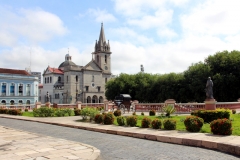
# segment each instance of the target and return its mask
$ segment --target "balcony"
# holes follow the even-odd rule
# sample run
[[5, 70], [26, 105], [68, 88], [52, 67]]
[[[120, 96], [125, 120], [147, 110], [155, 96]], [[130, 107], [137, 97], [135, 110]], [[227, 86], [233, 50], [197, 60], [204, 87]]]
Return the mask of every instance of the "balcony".
[[6, 96], [6, 93], [2, 93], [1, 96]]
[[10, 93], [10, 96], [15, 96], [15, 93]]

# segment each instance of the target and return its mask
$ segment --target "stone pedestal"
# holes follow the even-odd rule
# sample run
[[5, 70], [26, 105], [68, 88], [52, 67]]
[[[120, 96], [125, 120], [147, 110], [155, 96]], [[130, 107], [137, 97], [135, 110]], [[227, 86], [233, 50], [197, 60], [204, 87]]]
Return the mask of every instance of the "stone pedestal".
[[45, 103], [46, 107], [50, 108], [51, 104], [50, 102], [47, 102]]
[[108, 111], [108, 101], [106, 99], [104, 102], [104, 111]]
[[36, 102], [35, 105], [36, 110], [37, 109], [41, 107], [41, 102]]
[[214, 99], [207, 99], [203, 102], [205, 102], [205, 109], [208, 110], [216, 110], [216, 102], [218, 102]]
[[77, 101], [76, 104], [77, 108], [81, 110], [81, 101]]

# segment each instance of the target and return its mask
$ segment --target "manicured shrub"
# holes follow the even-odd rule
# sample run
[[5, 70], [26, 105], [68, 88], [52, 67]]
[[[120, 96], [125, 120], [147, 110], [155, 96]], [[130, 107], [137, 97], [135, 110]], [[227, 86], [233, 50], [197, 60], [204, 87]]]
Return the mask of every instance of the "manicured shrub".
[[152, 128], [155, 129], [161, 129], [162, 124], [161, 120], [157, 119], [154, 119], [151, 123]]
[[203, 118], [204, 122], [209, 123], [213, 121], [213, 120], [227, 118], [225, 119], [229, 119], [230, 117], [231, 111], [228, 109], [218, 109], [214, 110], [198, 110], [191, 113], [191, 115], [197, 116]]
[[184, 124], [185, 126], [187, 131], [192, 132], [198, 132], [200, 131], [202, 127], [204, 122], [202, 118], [195, 116], [189, 116], [184, 120]]
[[60, 117], [64, 117], [65, 115], [65, 110], [61, 109], [56, 109], [55, 112], [55, 116]]
[[26, 107], [25, 112], [28, 112], [28, 109]]
[[74, 111], [73, 110], [69, 108], [66, 108], [64, 109], [66, 116], [70, 116], [74, 115]]
[[20, 109], [7, 109], [6, 112], [6, 114], [15, 115], [22, 115], [22, 113]]
[[232, 114], [236, 114], [236, 110], [234, 108], [232, 111]]
[[167, 119], [163, 121], [163, 123], [164, 129], [169, 130], [175, 130], [176, 128], [176, 121], [171, 119]]
[[121, 116], [121, 110], [115, 110], [114, 112], [114, 116], [119, 117], [117, 116]]
[[74, 108], [74, 115], [77, 116], [81, 115], [81, 110], [77, 108]]
[[54, 109], [52, 108], [44, 107], [40, 107], [42, 108], [34, 109], [33, 112], [33, 116], [36, 117], [53, 117], [54, 115]]
[[133, 112], [132, 115], [135, 116], [136, 114], [136, 112]]
[[117, 122], [119, 126], [124, 126], [126, 123], [126, 118], [123, 116], [118, 116], [117, 118]]
[[141, 112], [141, 115], [144, 116], [144, 114], [145, 113]]
[[113, 124], [114, 120], [114, 115], [113, 114], [109, 112], [110, 113], [105, 114], [104, 117], [103, 123], [107, 125]]
[[95, 122], [99, 124], [103, 123], [104, 117], [104, 115], [100, 114], [96, 114], [94, 120]]
[[213, 134], [222, 135], [231, 135], [232, 133], [232, 124], [231, 120], [227, 119], [218, 119], [216, 120], [215, 120], [210, 123], [211, 131]]
[[126, 119], [127, 125], [132, 126], [130, 127], [135, 127], [137, 123], [137, 116], [128, 116]]
[[150, 110], [149, 112], [149, 116], [155, 116], [156, 115], [156, 111], [154, 110]]
[[7, 114], [8, 110], [8, 109], [1, 108], [0, 110], [0, 114]]
[[151, 124], [151, 119], [147, 117], [144, 117], [141, 122], [142, 129], [143, 128], [149, 128]]

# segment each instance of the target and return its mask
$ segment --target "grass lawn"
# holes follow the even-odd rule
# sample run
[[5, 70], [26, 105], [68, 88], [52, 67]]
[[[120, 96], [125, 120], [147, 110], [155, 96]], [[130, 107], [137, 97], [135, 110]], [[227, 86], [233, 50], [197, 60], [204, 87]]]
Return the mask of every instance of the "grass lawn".
[[[240, 136], [240, 114], [231, 114], [230, 119], [232, 119], [232, 126], [233, 130], [232, 135], [236, 135]], [[184, 123], [184, 119], [188, 116], [179, 115], [177, 116], [171, 116], [171, 119], [173, 119], [177, 121], [176, 130], [182, 131], [186, 131]], [[210, 124], [205, 122], [200, 132], [205, 133], [211, 133]], [[159, 119], [163, 121], [164, 119], [168, 119], [166, 117], [156, 116], [147, 116], [147, 117], [153, 120], [154, 119]], [[141, 122], [144, 117], [146, 117], [146, 116], [138, 115], [137, 116], [138, 118], [137, 127], [141, 127]], [[117, 123], [116, 117], [114, 123], [115, 125], [119, 125]]]
[[23, 112], [22, 116], [33, 117], [34, 117], [33, 114], [33, 112]]

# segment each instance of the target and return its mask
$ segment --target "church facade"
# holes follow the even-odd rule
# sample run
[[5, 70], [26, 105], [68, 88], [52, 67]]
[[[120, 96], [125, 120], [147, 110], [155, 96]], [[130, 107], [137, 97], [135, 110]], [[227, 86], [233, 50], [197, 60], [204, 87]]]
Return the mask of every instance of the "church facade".
[[65, 104], [74, 103], [77, 101], [80, 101], [84, 103], [102, 103], [105, 99], [105, 86], [106, 82], [110, 80], [112, 76], [111, 69], [111, 54], [110, 45], [109, 41], [106, 41], [105, 36], [104, 29], [102, 23], [98, 42], [96, 39], [92, 60], [84, 66], [76, 65], [72, 60], [72, 58], [68, 52], [65, 57], [65, 61], [60, 64], [58, 68], [54, 68], [49, 66], [44, 70], [43, 75], [43, 84], [39, 86], [39, 100], [42, 104], [46, 102], [46, 95], [48, 94], [50, 98], [50, 103], [61, 103]]

